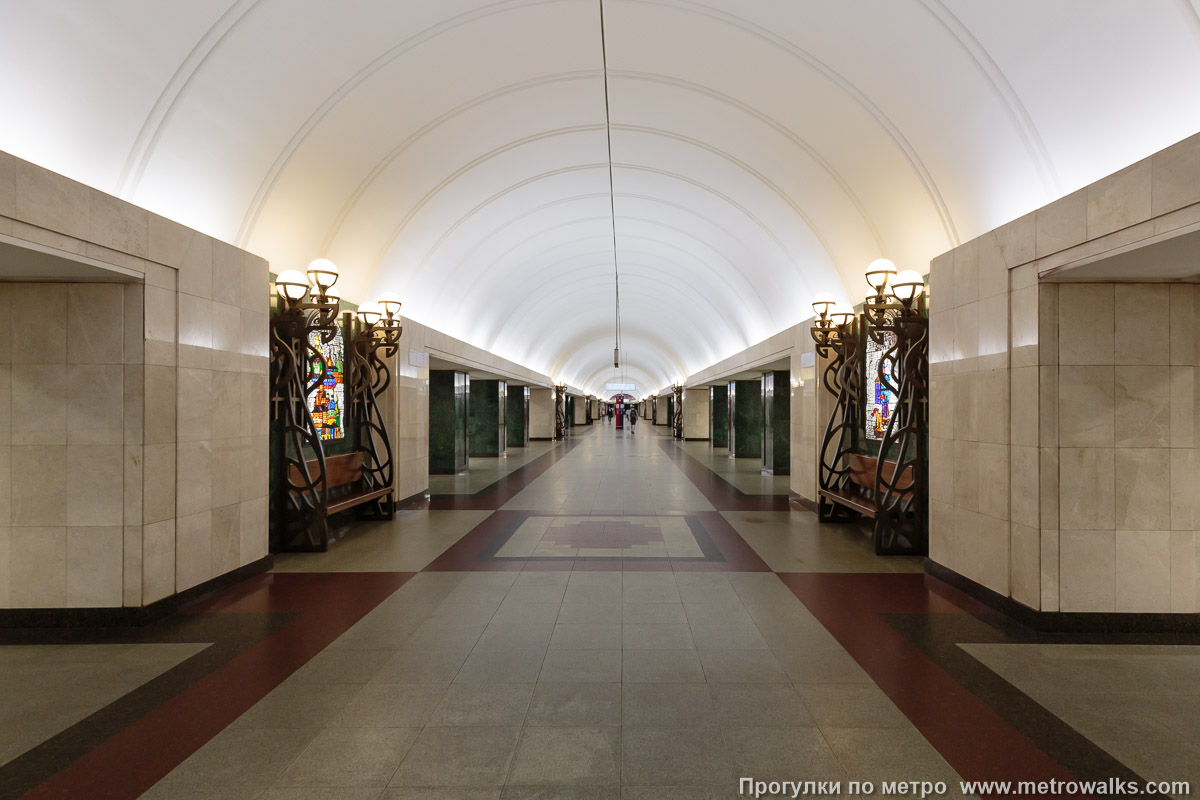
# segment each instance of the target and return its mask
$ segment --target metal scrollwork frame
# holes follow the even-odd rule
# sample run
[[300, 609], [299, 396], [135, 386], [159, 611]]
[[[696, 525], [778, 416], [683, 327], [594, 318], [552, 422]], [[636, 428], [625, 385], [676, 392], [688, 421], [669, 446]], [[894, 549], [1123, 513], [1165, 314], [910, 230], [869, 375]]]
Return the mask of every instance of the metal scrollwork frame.
[[[853, 448], [854, 429], [861, 417], [863, 360], [858, 317], [852, 316], [839, 325], [825, 319], [811, 330], [818, 356], [827, 361], [822, 373], [822, 384], [836, 399], [824, 433], [819, 453], [818, 476], [819, 487], [824, 490], [846, 492], [851, 482], [850, 470], [847, 457]], [[842, 522], [854, 518], [854, 512], [818, 494], [818, 515], [821, 522]]]
[[561, 440], [566, 437], [566, 426], [565, 407], [566, 387], [562, 385], [557, 385], [554, 387], [555, 409], [555, 428], [554, 439]]
[[[398, 320], [384, 319], [377, 324], [360, 319], [353, 323], [349, 349], [350, 359], [349, 403], [352, 423], [357, 431], [359, 448], [363, 455], [362, 479], [364, 492], [372, 492], [392, 487], [394, 476], [394, 456], [388, 431], [377, 399], [390, 387], [391, 374], [386, 362], [398, 353], [402, 329]], [[364, 513], [383, 519], [392, 519], [394, 514], [393, 495], [385, 494], [364, 507]]]
[[676, 439], [684, 439], [683, 410], [683, 387], [680, 385], [673, 385], [674, 411], [674, 417], [672, 421], [673, 435]]
[[[874, 545], [877, 554], [925, 555], [928, 549], [927, 467], [928, 461], [928, 320], [923, 292], [911, 300], [886, 302], [883, 297], [868, 298], [864, 311], [872, 339], [881, 345], [885, 345], [889, 333], [895, 336], [895, 344], [881, 357], [878, 378], [896, 398], [896, 405], [890, 415], [880, 446], [875, 479], [876, 516], [874, 530]], [[894, 453], [894, 469], [886, 463]]]
[[[271, 321], [271, 365], [273, 418], [281, 438], [279, 446], [281, 453], [272, 516], [278, 526], [278, 544], [284, 550], [324, 551], [328, 541], [327, 511], [328, 493], [323, 447], [307, 401], [309, 396], [326, 378], [328, 367], [320, 351], [311, 340], [311, 333], [317, 333], [321, 342], [330, 343], [337, 334], [337, 300], [319, 296], [297, 302], [279, 298], [279, 312]], [[313, 453], [317, 468], [315, 472], [309, 469], [306, 449]]]

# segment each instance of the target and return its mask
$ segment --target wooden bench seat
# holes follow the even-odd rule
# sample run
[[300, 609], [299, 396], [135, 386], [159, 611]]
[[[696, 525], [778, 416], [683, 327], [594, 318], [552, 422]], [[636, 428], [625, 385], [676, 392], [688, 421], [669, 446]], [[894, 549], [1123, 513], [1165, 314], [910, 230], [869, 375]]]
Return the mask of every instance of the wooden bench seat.
[[[331, 515], [372, 501], [392, 494], [392, 487], [378, 489], [365, 490], [359, 485], [362, 479], [363, 469], [363, 453], [355, 452], [325, 457], [326, 483], [328, 493], [327, 514]], [[315, 474], [319, 468], [318, 462], [314, 459], [306, 462], [310, 474]]]
[[[821, 489], [819, 494], [832, 502], [850, 509], [866, 517], [874, 518], [879, 507], [874, 497], [876, 473], [878, 458], [856, 454], [848, 454], [848, 461], [850, 484], [847, 490]], [[897, 462], [885, 460], [883, 467], [883, 476], [885, 480], [891, 480], [897, 467]], [[912, 468], [910, 464], [896, 488], [905, 489], [912, 485]]]

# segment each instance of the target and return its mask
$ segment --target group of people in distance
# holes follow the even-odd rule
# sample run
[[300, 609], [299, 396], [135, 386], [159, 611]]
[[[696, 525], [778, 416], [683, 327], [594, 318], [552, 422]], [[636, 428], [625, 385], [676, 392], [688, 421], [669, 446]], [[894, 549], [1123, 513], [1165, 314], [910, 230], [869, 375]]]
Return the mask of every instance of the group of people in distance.
[[[635, 432], [638, 415], [637, 406], [622, 406], [619, 412], [622, 416], [623, 423], [628, 425], [631, 435]], [[612, 422], [618, 413], [617, 407], [613, 404], [607, 404], [601, 412], [601, 419], [606, 422]]]

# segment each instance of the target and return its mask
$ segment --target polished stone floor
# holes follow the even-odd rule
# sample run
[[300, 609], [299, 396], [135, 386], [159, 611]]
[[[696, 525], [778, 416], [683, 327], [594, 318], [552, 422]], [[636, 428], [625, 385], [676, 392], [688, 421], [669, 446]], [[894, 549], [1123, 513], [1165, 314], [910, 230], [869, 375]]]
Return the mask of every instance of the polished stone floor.
[[762, 477], [757, 464], [696, 443], [673, 443], [664, 429], [642, 424], [635, 436], [600, 425], [575, 430], [569, 440], [487, 463], [487, 479], [441, 479], [428, 502], [387, 522], [357, 523], [325, 553], [281, 555], [272, 573], [249, 580], [145, 631], [79, 631], [62, 647], [16, 642], [0, 648], [0, 702], [9, 701], [0, 797], [128, 797], [241, 800], [540, 798], [567, 800], [737, 798], [739, 778], [841, 782], [844, 797], [850, 781], [945, 781], [950, 796], [961, 796], [960, 780], [1062, 777], [1188, 779], [1195, 774], [1200, 657], [1193, 646], [1040, 643], [939, 581], [924, 576], [920, 559], [876, 557], [859, 527], [819, 525], [811, 513], [788, 509], [786, 477]]

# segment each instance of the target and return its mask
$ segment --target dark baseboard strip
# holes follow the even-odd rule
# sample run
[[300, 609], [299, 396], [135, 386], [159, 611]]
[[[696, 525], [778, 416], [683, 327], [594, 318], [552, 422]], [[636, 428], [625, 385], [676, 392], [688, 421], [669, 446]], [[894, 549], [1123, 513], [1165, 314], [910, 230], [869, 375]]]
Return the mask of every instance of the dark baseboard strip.
[[530, 441], [554, 441], [553, 437], [530, 437]]
[[267, 571], [273, 566], [273, 555], [268, 555], [260, 559], [144, 607], [39, 609], [0, 609], [0, 628], [97, 628], [142, 626], [163, 618], [215, 592], [228, 588], [249, 578]]
[[815, 501], [801, 496], [793, 491], [789, 491], [789, 501], [790, 505], [798, 510], [804, 510], [814, 512], [818, 512], [818, 506]]
[[684, 441], [701, 441], [705, 442], [710, 441], [709, 437], [685, 437]]
[[492, 453], [470, 453], [469, 456], [471, 458], [499, 458], [504, 456], [506, 454], [502, 453], [490, 452]]
[[1174, 634], [1200, 634], [1200, 613], [1119, 613], [1097, 612], [1045, 612], [1032, 609], [1008, 597], [1004, 596], [950, 569], [927, 558], [924, 563], [925, 572], [1032, 630], [1041, 633]]
[[394, 503], [394, 510], [403, 510], [417, 507], [428, 501], [430, 496], [428, 488], [403, 499], [399, 500]]

